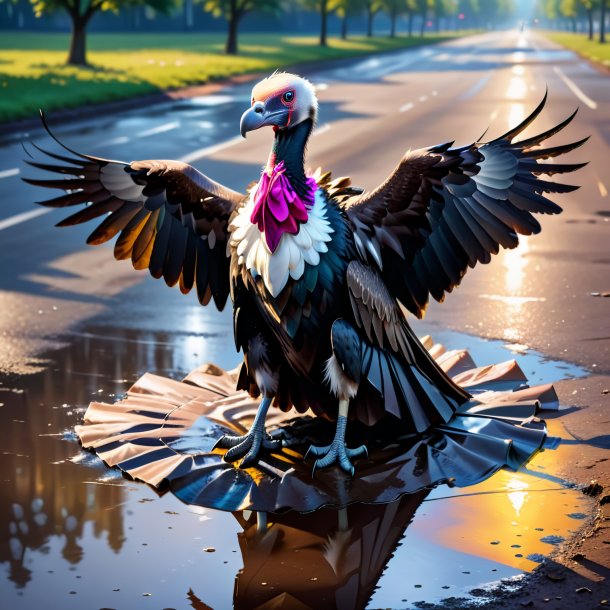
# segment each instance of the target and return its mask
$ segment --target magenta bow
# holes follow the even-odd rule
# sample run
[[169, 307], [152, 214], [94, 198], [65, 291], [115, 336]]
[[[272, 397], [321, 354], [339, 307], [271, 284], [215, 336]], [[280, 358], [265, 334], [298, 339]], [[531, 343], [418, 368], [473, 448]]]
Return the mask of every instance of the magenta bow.
[[259, 230], [264, 233], [266, 242], [271, 252], [275, 251], [284, 233], [297, 234], [299, 230], [299, 223], [307, 222], [308, 216], [306, 204], [312, 205], [317, 185], [315, 178], [307, 177], [307, 187], [309, 191], [309, 200], [305, 202], [297, 195], [285, 174], [284, 162], [280, 161], [272, 170], [271, 175], [264, 171], [258, 184], [254, 197], [255, 205], [251, 217], [251, 222], [258, 225]]

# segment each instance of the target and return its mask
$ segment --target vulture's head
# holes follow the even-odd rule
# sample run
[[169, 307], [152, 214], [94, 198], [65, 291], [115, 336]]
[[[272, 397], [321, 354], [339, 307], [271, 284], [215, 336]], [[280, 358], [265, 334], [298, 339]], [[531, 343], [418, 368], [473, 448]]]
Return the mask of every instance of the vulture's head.
[[315, 123], [317, 112], [317, 100], [313, 86], [309, 81], [296, 75], [282, 72], [283, 73], [275, 73], [256, 84], [252, 91], [251, 106], [241, 117], [240, 128], [241, 134], [244, 138], [246, 133], [264, 126], [272, 126], [276, 129], [287, 129], [291, 128], [307, 119], [311, 119]]

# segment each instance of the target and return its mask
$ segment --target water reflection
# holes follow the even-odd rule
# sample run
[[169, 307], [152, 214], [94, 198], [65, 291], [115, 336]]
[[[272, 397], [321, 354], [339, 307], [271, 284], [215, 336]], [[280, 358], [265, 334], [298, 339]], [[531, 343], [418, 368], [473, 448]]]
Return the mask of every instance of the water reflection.
[[[565, 536], [579, 525], [569, 515], [589, 513], [586, 497], [555, 482], [526, 472], [501, 472], [478, 486], [465, 489], [435, 488], [384, 506], [350, 506], [343, 512], [324, 510], [308, 515], [269, 516], [268, 529], [258, 534], [255, 515], [231, 514], [188, 507], [169, 494], [159, 498], [143, 485], [131, 485], [102, 467], [92, 468], [93, 456], [78, 450], [72, 430], [90, 400], [111, 401], [124, 392], [145, 370], [178, 377], [199, 363], [200, 344], [209, 339], [192, 332], [181, 334], [87, 326], [64, 348], [47, 356], [53, 363], [46, 371], [27, 377], [0, 379], [0, 422], [3, 432], [0, 467], [3, 489], [0, 495], [0, 570], [2, 603], [14, 610], [50, 605], [63, 610], [106, 607], [125, 608], [254, 608], [263, 605], [327, 608], [404, 607], [418, 601], [434, 602], [453, 596], [465, 596], [479, 584], [517, 576], [536, 567], [536, 560], [551, 551], [547, 536]], [[551, 474], [557, 461], [573, 459], [578, 447], [567, 446], [535, 457], [536, 466]], [[500, 344], [478, 340], [470, 346], [474, 356], [484, 362], [506, 359]], [[465, 336], [453, 335], [444, 342], [456, 346], [469, 345]], [[530, 364], [539, 374], [543, 368], [538, 361]], [[557, 377], [560, 371], [554, 368], [548, 377]], [[529, 355], [521, 358], [527, 370]]]
[[277, 607], [329, 609], [340, 608], [365, 608], [401, 537], [413, 518], [415, 512], [430, 491], [424, 491], [387, 505], [352, 505], [339, 512], [326, 509], [307, 515], [289, 514], [277, 517], [261, 532], [257, 526], [256, 514], [246, 519], [241, 513], [234, 515], [245, 530], [238, 536], [245, 567], [236, 575], [234, 607], [240, 610]]
[[[23, 588], [32, 580], [32, 574], [25, 561], [29, 550], [45, 553], [59, 544], [61, 557], [70, 565], [77, 565], [87, 552], [82, 545], [86, 524], [91, 523], [91, 535], [95, 538], [105, 537], [109, 548], [116, 553], [120, 552], [125, 538], [122, 505], [125, 500], [125, 485], [91, 481], [91, 467], [73, 459], [75, 448], [72, 428], [90, 401], [101, 398], [111, 400], [123, 393], [140, 374], [148, 370], [181, 376], [197, 363], [192, 351], [204, 340], [192, 332], [185, 336], [189, 356], [177, 358], [175, 337], [159, 332], [89, 327], [71, 345], [52, 354], [52, 365], [41, 373], [24, 377], [3, 377], [0, 383], [0, 427], [3, 431], [0, 455], [0, 475], [3, 487], [0, 497], [0, 564], [8, 562], [8, 578], [18, 587]], [[93, 459], [82, 453], [86, 462]]]
[[[83, 476], [90, 477], [89, 469], [75, 467], [69, 460], [74, 454], [74, 444], [61, 441], [62, 431], [70, 428], [78, 412], [99, 389], [100, 381], [96, 374], [100, 367], [99, 353], [85, 340], [77, 353], [67, 349], [59, 351], [56, 366], [27, 379], [27, 389], [13, 387], [20, 381], [6, 377], [1, 386], [4, 405], [0, 410], [0, 426], [3, 431], [2, 451], [0, 455], [0, 470], [3, 488], [0, 503], [0, 562], [10, 562], [9, 578], [19, 587], [25, 586], [33, 577], [23, 562], [30, 548], [48, 552], [49, 539], [54, 538], [61, 547], [61, 555], [70, 565], [78, 564], [85, 552], [79, 544], [85, 523], [91, 520], [96, 538], [106, 534], [109, 546], [119, 551], [124, 536], [121, 510], [101, 512], [100, 508], [121, 503], [124, 493], [120, 486], [83, 486]], [[83, 384], [73, 384], [72, 377], [85, 361], [91, 366], [92, 372], [83, 378]], [[65, 403], [67, 386], [72, 388], [70, 405]]]

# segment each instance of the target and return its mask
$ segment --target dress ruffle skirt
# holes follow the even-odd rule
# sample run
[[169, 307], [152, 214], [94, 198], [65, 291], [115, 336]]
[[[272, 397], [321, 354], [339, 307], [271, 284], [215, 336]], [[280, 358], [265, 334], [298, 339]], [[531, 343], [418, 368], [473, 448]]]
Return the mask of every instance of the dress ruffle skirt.
[[[422, 340], [445, 372], [474, 396], [449, 422], [424, 433], [391, 440], [365, 438], [370, 458], [355, 461], [356, 475], [351, 477], [335, 467], [312, 474], [312, 462], [302, 460], [310, 444], [327, 444], [334, 435], [334, 424], [324, 419], [271, 409], [266, 422], [270, 435], [285, 439], [281, 451], [261, 454], [257, 467], [242, 470], [222, 460], [223, 450], [212, 450], [217, 439], [224, 434], [242, 434], [250, 427], [259, 403], [243, 391], [235, 391], [235, 376], [209, 364], [198, 368], [180, 382], [149, 374], [142, 375], [123, 399], [113, 404], [91, 403], [80, 426], [75, 429], [84, 448], [92, 450], [109, 466], [116, 467], [130, 478], [148, 483], [160, 493], [170, 491], [187, 504], [230, 511], [247, 510], [278, 512], [293, 510], [307, 512], [324, 506], [343, 507], [353, 502], [388, 503], [405, 494], [410, 494], [443, 483], [462, 487], [480, 482], [504, 466], [515, 470], [542, 448], [554, 448], [558, 440], [547, 437], [544, 422], [536, 416], [540, 409], [558, 409], [557, 397], [552, 385], [528, 387], [526, 377], [514, 359], [497, 365], [477, 367], [466, 350], [447, 351], [427, 337]], [[364, 439], [348, 439], [348, 445], [354, 446]]]

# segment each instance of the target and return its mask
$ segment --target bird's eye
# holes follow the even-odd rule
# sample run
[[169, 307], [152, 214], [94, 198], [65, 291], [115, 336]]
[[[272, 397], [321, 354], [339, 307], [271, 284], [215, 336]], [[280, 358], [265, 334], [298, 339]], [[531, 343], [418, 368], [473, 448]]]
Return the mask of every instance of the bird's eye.
[[294, 101], [294, 97], [295, 97], [294, 91], [290, 90], [291, 91], [286, 91], [282, 96], [282, 101], [286, 104], [290, 104]]

